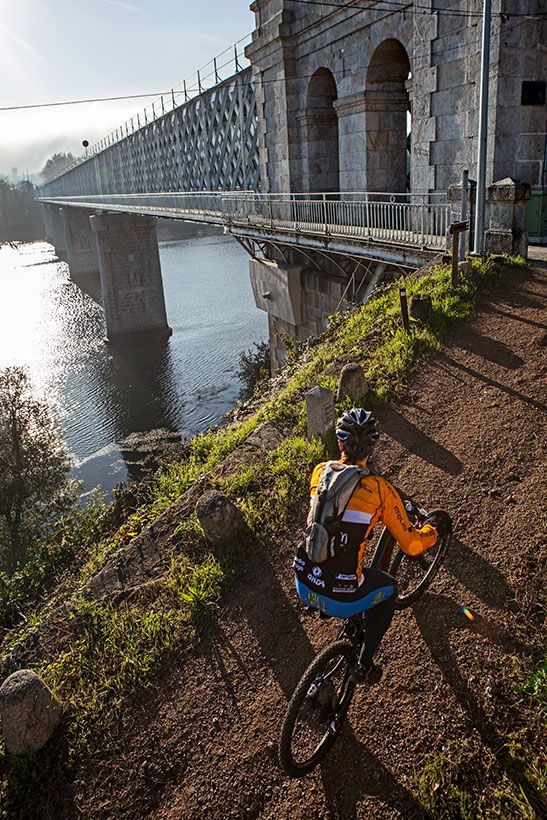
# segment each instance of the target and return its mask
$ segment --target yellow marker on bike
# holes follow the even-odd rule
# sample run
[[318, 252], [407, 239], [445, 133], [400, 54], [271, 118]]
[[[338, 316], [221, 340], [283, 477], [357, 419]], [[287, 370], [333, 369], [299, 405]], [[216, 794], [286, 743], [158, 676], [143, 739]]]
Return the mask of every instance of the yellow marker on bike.
[[459, 611], [471, 621], [475, 621], [475, 615], [474, 617], [473, 613], [463, 604], [459, 606]]

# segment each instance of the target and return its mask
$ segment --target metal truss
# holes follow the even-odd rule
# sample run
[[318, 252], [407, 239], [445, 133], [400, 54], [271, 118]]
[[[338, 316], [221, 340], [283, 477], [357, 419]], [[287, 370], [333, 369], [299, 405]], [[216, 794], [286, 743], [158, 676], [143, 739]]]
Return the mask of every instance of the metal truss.
[[259, 190], [258, 130], [254, 81], [250, 69], [245, 69], [190, 101], [148, 124], [41, 187], [38, 192], [43, 197], [183, 191]]

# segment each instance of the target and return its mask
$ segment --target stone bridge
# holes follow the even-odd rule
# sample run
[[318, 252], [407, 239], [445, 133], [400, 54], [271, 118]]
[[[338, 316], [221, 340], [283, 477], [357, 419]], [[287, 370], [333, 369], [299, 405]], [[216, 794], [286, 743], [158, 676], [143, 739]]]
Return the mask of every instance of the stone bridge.
[[[90, 157], [42, 187], [48, 234], [61, 252], [65, 243], [72, 272], [77, 274], [79, 252], [83, 267], [97, 265], [93, 247], [98, 249], [109, 335], [149, 328], [167, 332], [161, 298], [151, 297], [162, 288], [152, 218], [162, 216], [220, 224], [248, 249], [256, 303], [268, 312], [274, 367], [284, 359], [283, 335], [302, 337], [324, 330], [327, 316], [347, 301], [364, 299], [381, 277], [394, 276], [444, 250], [448, 223], [460, 214], [462, 170], [476, 176], [482, 2], [471, 0], [463, 7], [454, 0], [411, 0], [405, 3], [306, 3], [298, 0], [254, 0], [255, 30], [246, 54], [252, 65], [179, 107], [154, 112], [154, 122], [138, 123], [95, 148]], [[541, 184], [545, 171], [545, 133], [546, 19], [540, 16], [542, 0], [495, 0], [491, 36], [491, 71], [489, 117], [487, 250], [526, 252], [522, 207], [531, 186]], [[469, 211], [474, 201], [472, 185], [464, 198]]]

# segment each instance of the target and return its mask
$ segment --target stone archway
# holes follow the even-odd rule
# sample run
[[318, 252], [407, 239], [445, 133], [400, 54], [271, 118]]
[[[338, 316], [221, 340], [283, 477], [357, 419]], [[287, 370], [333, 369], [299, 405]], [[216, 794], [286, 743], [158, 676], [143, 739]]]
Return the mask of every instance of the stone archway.
[[339, 188], [339, 158], [338, 135], [338, 120], [334, 106], [337, 96], [337, 89], [334, 77], [328, 69], [320, 68], [311, 77], [308, 89], [304, 127], [307, 146], [307, 191], [312, 192], [337, 192]]
[[386, 39], [375, 49], [367, 70], [365, 100], [366, 122], [366, 172], [367, 190], [394, 193], [404, 193], [408, 190], [407, 135], [407, 122], [409, 110], [409, 96], [406, 84], [410, 74], [410, 60], [404, 47], [397, 39]]

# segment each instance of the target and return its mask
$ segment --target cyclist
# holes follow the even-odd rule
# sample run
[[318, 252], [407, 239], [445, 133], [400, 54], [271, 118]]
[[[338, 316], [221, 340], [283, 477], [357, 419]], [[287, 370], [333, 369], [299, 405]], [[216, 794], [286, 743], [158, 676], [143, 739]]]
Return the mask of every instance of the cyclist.
[[[380, 680], [382, 669], [373, 663], [373, 657], [393, 618], [397, 591], [395, 579], [387, 573], [364, 566], [366, 547], [373, 529], [380, 521], [386, 526], [403, 552], [410, 556], [417, 556], [435, 545], [450, 529], [450, 518], [443, 510], [436, 510], [429, 514], [422, 527], [414, 527], [409, 519], [401, 495], [386, 479], [370, 470], [369, 460], [374, 446], [378, 441], [377, 421], [370, 412], [362, 408], [354, 408], [342, 414], [336, 424], [336, 437], [341, 454], [340, 463], [362, 466], [364, 474], [353, 492], [341, 517], [330, 531], [329, 558], [322, 563], [313, 563], [302, 545], [298, 551], [294, 565], [298, 594], [304, 602], [325, 615], [347, 618], [365, 610], [365, 640], [360, 654], [357, 678], [371, 683]], [[315, 496], [324, 466], [321, 462], [315, 467], [311, 479], [311, 496]]]

